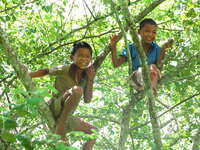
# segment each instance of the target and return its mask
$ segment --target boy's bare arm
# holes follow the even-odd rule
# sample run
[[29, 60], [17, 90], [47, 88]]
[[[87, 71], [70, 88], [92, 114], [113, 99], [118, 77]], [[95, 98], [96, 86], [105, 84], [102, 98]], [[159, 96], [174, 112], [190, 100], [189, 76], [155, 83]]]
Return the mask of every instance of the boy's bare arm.
[[165, 55], [167, 49], [172, 47], [173, 41], [173, 39], [169, 39], [166, 43], [165, 42], [161, 48], [161, 52], [160, 57], [157, 63], [158, 64], [160, 64], [163, 59], [164, 59]]
[[88, 77], [87, 83], [85, 88], [84, 91], [84, 101], [85, 103], [89, 103], [91, 101], [93, 94], [93, 83], [95, 76], [96, 73], [95, 70], [93, 66], [89, 66], [91, 67], [87, 68], [86, 72]]
[[126, 57], [120, 56], [121, 57], [117, 57], [117, 51], [116, 47], [118, 39], [118, 36], [117, 35], [114, 35], [110, 36], [110, 42], [112, 57], [112, 63], [114, 67], [119, 67], [120, 66], [127, 61]]
[[42, 69], [40, 70], [39, 70], [35, 72], [31, 72], [28, 74], [32, 77], [30, 78], [42, 77], [48, 74], [49, 74], [49, 69]]

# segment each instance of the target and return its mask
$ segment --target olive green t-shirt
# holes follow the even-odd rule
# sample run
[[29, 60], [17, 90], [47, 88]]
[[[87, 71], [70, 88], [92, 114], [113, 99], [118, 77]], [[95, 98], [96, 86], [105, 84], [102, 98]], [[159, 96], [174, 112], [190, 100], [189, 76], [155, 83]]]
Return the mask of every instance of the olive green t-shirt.
[[54, 85], [56, 89], [57, 89], [59, 93], [63, 93], [70, 89], [71, 88], [76, 85], [76, 83], [72, 78], [70, 75], [69, 71], [70, 67], [70, 65], [61, 65], [57, 66], [53, 68], [49, 69], [49, 75], [52, 75], [56, 76], [55, 82]]

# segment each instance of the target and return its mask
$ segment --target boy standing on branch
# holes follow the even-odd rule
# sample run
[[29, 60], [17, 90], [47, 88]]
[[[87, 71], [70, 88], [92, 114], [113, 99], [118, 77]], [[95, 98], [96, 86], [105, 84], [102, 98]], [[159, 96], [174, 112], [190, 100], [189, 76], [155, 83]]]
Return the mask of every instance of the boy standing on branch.
[[[39, 70], [35, 72], [31, 72], [30, 75], [32, 78], [45, 76], [46, 75], [52, 75], [56, 77], [55, 83], [54, 85], [58, 92], [58, 94], [54, 94], [54, 96], [51, 100], [51, 104], [50, 107], [54, 118], [56, 122], [56, 126], [55, 131], [56, 134], [60, 135], [62, 140], [65, 141], [65, 133], [71, 131], [81, 131], [87, 134], [92, 134], [93, 132], [92, 130], [97, 128], [82, 120], [76, 117], [72, 116], [73, 113], [76, 109], [80, 101], [82, 95], [83, 95], [85, 103], [89, 103], [92, 97], [93, 83], [96, 74], [94, 68], [91, 64], [92, 56], [92, 48], [88, 43], [84, 42], [78, 42], [73, 44], [73, 48], [71, 54], [71, 60], [74, 62], [70, 65], [63, 65], [50, 69], [45, 69]], [[83, 150], [92, 150], [94, 144], [96, 140], [94, 139], [86, 142], [83, 146]], [[80, 83], [85, 78], [83, 77], [87, 76], [87, 82], [85, 87], [81, 87]]]
[[[165, 56], [166, 49], [171, 47], [172, 45], [173, 40], [169, 40], [168, 42], [164, 44], [162, 48], [161, 48], [154, 42], [156, 38], [157, 25], [155, 21], [151, 19], [144, 19], [140, 24], [140, 26], [138, 32], [141, 38], [141, 42], [147, 58], [147, 62], [148, 62], [150, 68], [150, 72], [151, 86], [154, 92], [155, 95], [157, 90], [156, 91], [157, 82], [160, 77], [160, 72], [157, 66]], [[133, 72], [129, 78], [129, 83], [133, 86], [138, 90], [140, 90], [144, 89], [144, 84], [142, 75], [142, 71], [140, 59], [136, 48], [134, 44], [130, 44], [129, 47], [130, 52], [131, 56], [130, 55], [132, 62], [132, 70]], [[118, 67], [125, 63], [128, 59], [127, 51], [128, 50], [124, 49], [119, 57], [117, 57], [116, 50], [117, 52], [116, 45], [118, 40], [118, 36], [113, 34], [110, 38], [110, 44], [112, 51], [112, 62], [114, 67]]]

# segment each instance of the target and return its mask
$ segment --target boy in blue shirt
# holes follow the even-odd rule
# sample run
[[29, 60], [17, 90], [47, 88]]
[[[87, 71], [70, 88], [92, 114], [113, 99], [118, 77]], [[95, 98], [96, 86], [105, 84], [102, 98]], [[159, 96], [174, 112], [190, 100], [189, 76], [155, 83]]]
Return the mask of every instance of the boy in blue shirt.
[[[154, 94], [156, 94], [156, 90], [157, 82], [160, 77], [160, 72], [158, 68], [157, 69], [157, 64], [159, 64], [164, 57], [165, 55], [166, 49], [171, 47], [173, 41], [171, 40], [164, 44], [161, 49], [155, 42], [154, 42], [156, 38], [157, 25], [155, 21], [152, 19], [143, 19], [145, 20], [141, 21], [140, 26], [138, 32], [141, 38], [141, 42], [144, 50], [147, 57], [148, 64], [150, 65], [150, 73], [151, 85], [154, 91]], [[129, 47], [132, 63], [132, 70], [133, 72], [129, 78], [129, 83], [135, 87], [136, 89], [141, 90], [144, 88], [144, 84], [142, 76], [142, 70], [140, 66], [141, 66], [140, 59], [135, 46], [134, 44], [130, 44]], [[116, 52], [116, 47], [118, 36], [113, 34], [110, 38], [110, 44], [112, 51], [112, 62], [114, 67], [118, 67], [127, 62], [127, 51], [128, 50], [124, 49], [119, 57], [117, 57]]]

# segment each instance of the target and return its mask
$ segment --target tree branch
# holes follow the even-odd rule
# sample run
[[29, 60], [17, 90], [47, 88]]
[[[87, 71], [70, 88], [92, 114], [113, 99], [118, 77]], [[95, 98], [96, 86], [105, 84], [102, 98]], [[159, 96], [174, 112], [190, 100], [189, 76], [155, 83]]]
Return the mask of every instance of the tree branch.
[[134, 22], [138, 22], [144, 18], [148, 13], [149, 15], [149, 12], [153, 11], [155, 8], [165, 1], [166, 0], [156, 0], [152, 2], [149, 6], [145, 8], [146, 9], [142, 11], [134, 18]]
[[[15, 52], [12, 48], [7, 38], [6, 34], [0, 26], [0, 44], [4, 50], [4, 52], [10, 64], [11, 64], [15, 71], [18, 77], [21, 81], [22, 83], [25, 87], [28, 92], [34, 92], [36, 89], [36, 87], [28, 73], [28, 71], [27, 67], [23, 64], [22, 64], [18, 58], [17, 54]], [[42, 113], [41, 117], [46, 120], [46, 122], [49, 128], [53, 129], [54, 127], [54, 120], [49, 109], [48, 105], [43, 101], [39, 103], [39, 111], [41, 115]]]

